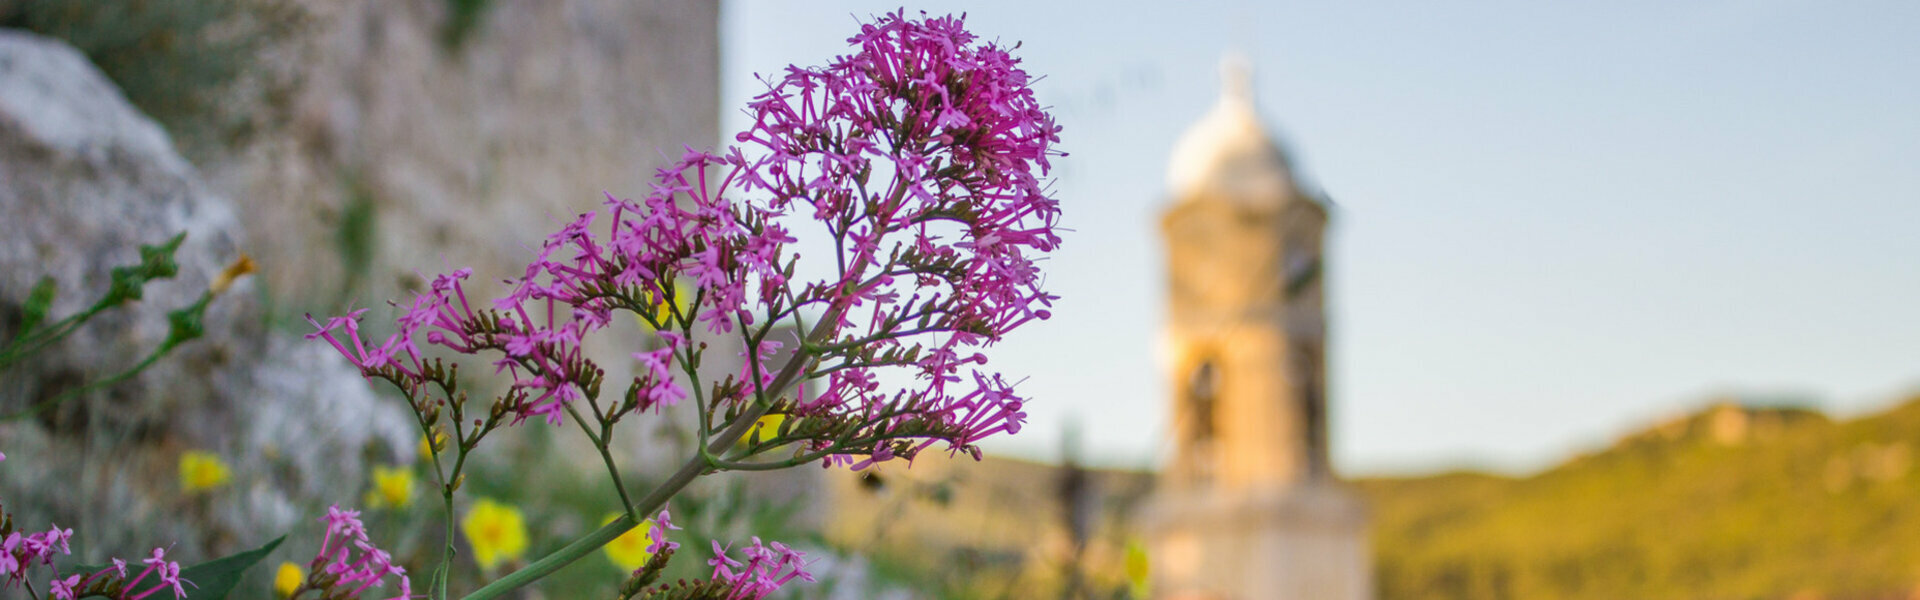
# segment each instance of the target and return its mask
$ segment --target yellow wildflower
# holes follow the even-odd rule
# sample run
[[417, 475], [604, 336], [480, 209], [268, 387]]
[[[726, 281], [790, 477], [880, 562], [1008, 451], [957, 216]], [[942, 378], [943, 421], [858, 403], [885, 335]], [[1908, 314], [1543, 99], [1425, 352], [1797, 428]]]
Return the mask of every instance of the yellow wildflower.
[[483, 570], [490, 570], [502, 561], [521, 558], [528, 548], [528, 538], [522, 514], [517, 508], [482, 498], [475, 502], [462, 524], [462, 530], [474, 552], [474, 558]]
[[[674, 304], [683, 315], [691, 315], [690, 306], [693, 294], [676, 280], [673, 291], [675, 298]], [[671, 323], [673, 313], [669, 309], [669, 304], [667, 298], [657, 298], [652, 307], [656, 320], [666, 323]], [[636, 312], [634, 318], [635, 322], [643, 332], [652, 332], [656, 329], [643, 317]]]
[[1128, 542], [1125, 549], [1125, 572], [1128, 579], [1131, 592], [1134, 598], [1148, 598], [1150, 591], [1150, 567], [1148, 553], [1139, 540], [1135, 539]]
[[780, 428], [787, 419], [787, 415], [780, 413], [770, 413], [760, 417], [746, 435], [740, 439], [739, 444], [744, 445], [758, 441], [766, 441], [778, 437]]
[[372, 471], [372, 486], [366, 494], [365, 504], [373, 508], [381, 508], [385, 507], [404, 508], [409, 507], [413, 499], [415, 485], [413, 472], [407, 467], [390, 467], [375, 465]]
[[[618, 567], [627, 571], [636, 570], [645, 565], [652, 555], [648, 550], [652, 543], [649, 532], [657, 526], [653, 519], [647, 519], [634, 528], [626, 532], [603, 547], [609, 560]], [[608, 515], [603, 524], [613, 522], [622, 516], [617, 513]]]
[[306, 575], [300, 567], [291, 562], [282, 562], [279, 567], [274, 578], [274, 589], [283, 597], [291, 596], [305, 581]]
[[182, 490], [190, 494], [213, 489], [224, 485], [230, 481], [231, 477], [230, 469], [219, 456], [210, 452], [194, 450], [182, 453], [179, 464], [179, 476]]

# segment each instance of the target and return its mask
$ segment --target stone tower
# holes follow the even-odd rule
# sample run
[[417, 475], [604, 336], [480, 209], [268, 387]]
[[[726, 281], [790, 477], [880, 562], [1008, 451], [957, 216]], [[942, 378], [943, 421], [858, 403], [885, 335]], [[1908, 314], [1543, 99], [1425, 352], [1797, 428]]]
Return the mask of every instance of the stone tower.
[[1224, 91], [1218, 104], [1178, 140], [1169, 168], [1170, 203], [1161, 222], [1168, 257], [1169, 295], [1165, 354], [1171, 382], [1173, 455], [1164, 470], [1145, 520], [1151, 540], [1156, 593], [1165, 599], [1342, 600], [1372, 597], [1365, 510], [1356, 496], [1337, 484], [1329, 468], [1325, 371], [1326, 334], [1322, 269], [1323, 232], [1329, 215], [1323, 200], [1297, 186], [1288, 159], [1258, 119], [1245, 66], [1230, 59], [1223, 69]]

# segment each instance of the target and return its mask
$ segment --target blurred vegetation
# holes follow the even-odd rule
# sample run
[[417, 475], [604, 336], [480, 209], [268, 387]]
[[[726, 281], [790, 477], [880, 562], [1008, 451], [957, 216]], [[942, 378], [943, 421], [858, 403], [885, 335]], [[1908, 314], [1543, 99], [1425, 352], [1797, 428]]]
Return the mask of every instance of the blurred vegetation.
[[345, 203], [338, 215], [334, 241], [345, 275], [332, 306], [346, 306], [361, 286], [366, 275], [372, 272], [374, 259], [378, 254], [378, 205], [373, 190], [358, 176], [344, 176], [342, 186], [346, 193]]
[[1530, 477], [1512, 478], [1472, 473], [1356, 481], [1373, 504], [1379, 597], [1389, 600], [1488, 600], [1518, 598], [1613, 599], [1909, 598], [1920, 586], [1920, 481], [1912, 474], [1913, 446], [1920, 441], [1920, 397], [1884, 413], [1838, 423], [1806, 410], [1742, 408], [1726, 403], [1695, 415], [1663, 423], [1608, 448]]
[[[1837, 422], [1815, 411], [1783, 407], [1757, 408], [1725, 403], [1655, 425], [1606, 448], [1533, 476], [1511, 477], [1469, 472], [1352, 481], [1372, 507], [1378, 597], [1384, 600], [1497, 600], [1546, 598], [1584, 600], [1906, 599], [1920, 591], [1920, 436], [1920, 396], [1883, 413]], [[990, 457], [984, 462], [923, 460], [911, 470], [883, 470], [880, 481], [836, 485], [827, 538], [838, 550], [869, 556], [876, 577], [937, 598], [1125, 598], [1124, 545], [1151, 479], [1150, 473], [1094, 470], [1102, 504], [1084, 564], [1068, 565], [1056, 467]], [[1063, 594], [1066, 569], [1079, 568], [1089, 584], [1080, 594]]]
[[[459, 532], [451, 588], [458, 596], [556, 550], [599, 526], [619, 508], [619, 500], [601, 466], [566, 444], [567, 430], [533, 423], [497, 432], [488, 447], [476, 456], [457, 498], [457, 520], [464, 517], [482, 497], [513, 508], [523, 516], [529, 545], [523, 556], [504, 561], [488, 573], [480, 570], [464, 532]], [[711, 574], [709, 539], [738, 547], [752, 536], [794, 544], [816, 558], [820, 534], [793, 526], [792, 508], [755, 497], [735, 480], [694, 487], [671, 499], [673, 522], [684, 530], [671, 532], [669, 539], [683, 545], [664, 570], [662, 581], [704, 579]], [[394, 504], [371, 502], [365, 495], [375, 491], [375, 475], [356, 483], [343, 483], [332, 501], [300, 508], [303, 513], [318, 514], [334, 500], [344, 507], [360, 509], [375, 543], [392, 553], [396, 563], [409, 570], [416, 592], [424, 589], [437, 563], [444, 534], [432, 467], [412, 448], [397, 462], [388, 450], [370, 448], [360, 458], [365, 464], [409, 472], [415, 490], [410, 501]], [[614, 563], [604, 551], [597, 551], [533, 584], [524, 598], [612, 598], [630, 572]], [[274, 567], [285, 561], [304, 566], [317, 548], [321, 529], [315, 521], [303, 519], [285, 545], [266, 559], [266, 567], [249, 570], [236, 597], [270, 598]], [[634, 470], [624, 474], [630, 487], [645, 490], [668, 474]], [[228, 486], [210, 493], [229, 494], [241, 491]]]
[[979, 462], [963, 457], [928, 456], [908, 465], [891, 463], [859, 473], [832, 473], [826, 537], [831, 547], [842, 553], [867, 557], [876, 583], [911, 590], [926, 598], [967, 599], [1071, 598], [1124, 600], [1133, 596], [1126, 570], [1126, 548], [1133, 540], [1128, 522], [1153, 485], [1151, 472], [1092, 469], [1085, 471], [1097, 501], [1092, 504], [1091, 529], [1084, 552], [1074, 553], [1063, 469], [1058, 466], [990, 456]]
[[[163, 243], [139, 246], [140, 263], [111, 268], [108, 289], [86, 308], [50, 322], [50, 312], [60, 285], [52, 276], [43, 276], [16, 310], [10, 299], [0, 298], [0, 372], [32, 360], [43, 351], [60, 342], [99, 315], [143, 300], [147, 283], [174, 278], [180, 270], [174, 256], [187, 234], [181, 231]], [[211, 302], [238, 278], [253, 272], [253, 262], [243, 255], [214, 280], [196, 301], [166, 313], [169, 325], [168, 336], [136, 362], [113, 373], [83, 384], [69, 380], [64, 387], [58, 384], [42, 392], [43, 397], [26, 402], [23, 407], [7, 406], [0, 423], [41, 415], [43, 422], [52, 427], [65, 420], [87, 422], [85, 416], [74, 416], [73, 411], [47, 413], [70, 399], [131, 379], [185, 343], [204, 335], [203, 319]]]
[[272, 46], [283, 43], [302, 28], [307, 15], [291, 0], [0, 0], [0, 27], [22, 29], [62, 40], [80, 50], [123, 90], [129, 101], [162, 124], [190, 156], [210, 149], [238, 145], [281, 118], [288, 108], [291, 83], [263, 65]]
[[474, 33], [484, 13], [492, 5], [492, 0], [445, 0], [448, 15], [441, 31], [441, 41], [447, 49], [456, 51], [462, 48]]

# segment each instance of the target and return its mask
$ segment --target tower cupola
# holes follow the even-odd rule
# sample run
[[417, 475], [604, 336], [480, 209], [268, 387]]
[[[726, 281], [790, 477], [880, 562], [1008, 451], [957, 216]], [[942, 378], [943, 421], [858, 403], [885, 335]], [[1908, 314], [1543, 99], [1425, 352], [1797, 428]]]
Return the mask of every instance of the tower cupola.
[[1182, 200], [1213, 198], [1241, 203], [1283, 203], [1302, 196], [1296, 187], [1289, 158], [1276, 142], [1255, 108], [1251, 71], [1244, 59], [1229, 56], [1221, 65], [1222, 91], [1214, 107], [1180, 136], [1174, 146], [1167, 173], [1167, 187], [1174, 198]]

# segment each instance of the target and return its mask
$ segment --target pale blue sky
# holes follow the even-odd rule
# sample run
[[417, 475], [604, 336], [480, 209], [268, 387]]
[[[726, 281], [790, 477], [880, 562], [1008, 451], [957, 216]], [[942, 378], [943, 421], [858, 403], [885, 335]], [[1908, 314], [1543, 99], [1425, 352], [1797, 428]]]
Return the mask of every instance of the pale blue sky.
[[[1348, 473], [1408, 472], [1467, 465], [1518, 471], [1541, 468], [1722, 391], [1801, 398], [1846, 415], [1885, 407], [1920, 379], [1920, 4], [1780, 2], [1447, 3], [1027, 2], [942, 3], [985, 37], [1015, 42], [1064, 128], [1059, 192], [1072, 233], [1046, 267], [1061, 301], [1054, 320], [1017, 333], [994, 356], [999, 369], [1030, 377], [1021, 389], [1034, 397], [1030, 429], [989, 449], [1039, 457], [1055, 457], [1066, 422], [1079, 421], [1090, 456], [1111, 464], [1152, 465], [1166, 449], [1159, 436], [1167, 391], [1152, 348], [1161, 326], [1163, 266], [1156, 226], [1170, 144], [1215, 100], [1219, 56], [1236, 49], [1252, 58], [1259, 107], [1308, 177], [1337, 202], [1329, 252], [1334, 460]], [[739, 106], [760, 87], [751, 76], [842, 54], [856, 19], [894, 9], [896, 3], [728, 1], [723, 17], [723, 132], [740, 128]]]

